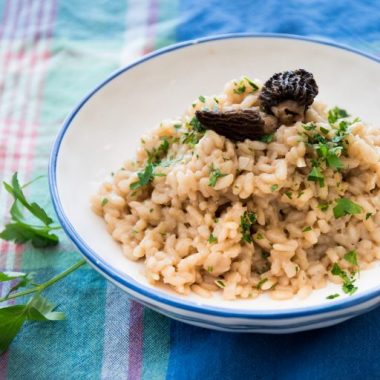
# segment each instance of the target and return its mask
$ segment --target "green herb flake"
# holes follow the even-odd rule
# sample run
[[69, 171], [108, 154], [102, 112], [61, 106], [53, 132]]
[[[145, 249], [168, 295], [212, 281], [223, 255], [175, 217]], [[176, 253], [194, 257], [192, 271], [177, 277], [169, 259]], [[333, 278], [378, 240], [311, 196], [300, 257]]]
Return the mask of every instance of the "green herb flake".
[[339, 297], [340, 295], [337, 293], [333, 294], [332, 294], [326, 297], [326, 299], [331, 300]]
[[219, 104], [219, 100], [215, 97], [213, 98], [216, 103]]
[[312, 227], [311, 226], [307, 226], [301, 231], [306, 232], [312, 231]]
[[290, 199], [292, 199], [292, 192], [288, 190], [287, 190], [283, 192], [285, 193], [284, 194]]
[[329, 207], [329, 203], [320, 203], [318, 206], [318, 207], [321, 211], [325, 212], [327, 211]]
[[212, 266], [208, 266], [207, 268], [207, 272], [212, 273], [213, 271], [213, 267]]
[[343, 257], [345, 261], [346, 260], [349, 263], [355, 266], [358, 266], [357, 252], [354, 250], [350, 250], [352, 251], [348, 251]]
[[332, 125], [338, 121], [340, 119], [345, 118], [350, 116], [347, 112], [347, 111], [338, 107], [336, 107], [328, 111], [328, 122]]
[[261, 141], [268, 144], [272, 142], [274, 138], [274, 134], [268, 134], [261, 136], [260, 141]]
[[102, 208], [103, 207], [109, 202], [108, 198], [103, 198], [101, 204]]
[[320, 131], [325, 135], [327, 135], [330, 131], [330, 130], [323, 127], [320, 127]]
[[264, 278], [260, 280], [256, 286], [256, 288], [260, 290], [261, 289], [263, 284], [267, 282], [269, 280], [266, 278]]
[[199, 95], [199, 100], [203, 103], [207, 102], [206, 101], [205, 97], [201, 95], [200, 97]]
[[137, 173], [138, 179], [139, 180], [130, 184], [130, 188], [131, 190], [135, 190], [139, 188], [147, 185], [153, 181], [154, 177], [158, 177], [165, 176], [165, 174], [161, 173], [155, 173], [154, 169], [155, 169], [154, 165], [150, 163], [145, 167], [145, 169], [144, 170]]
[[221, 173], [220, 169], [215, 168], [212, 166], [211, 165], [210, 175], [208, 185], [211, 187], [215, 187], [216, 184], [219, 178], [221, 178], [227, 175], [228, 174], [225, 174]]
[[343, 281], [342, 289], [344, 293], [351, 295], [355, 293], [358, 289], [355, 285], [355, 279], [351, 277], [343, 270], [340, 267], [337, 263], [334, 263], [332, 269], [331, 268], [331, 273], [336, 276], [339, 276]]
[[271, 186], [271, 191], [273, 192], [277, 190], [279, 186], [276, 184], [275, 184]]
[[252, 242], [251, 229], [253, 225], [256, 221], [256, 216], [253, 212], [245, 211], [241, 217], [240, 220], [240, 227], [242, 235], [242, 241], [245, 242], [250, 243]]
[[212, 244], [217, 242], [217, 238], [212, 234], [211, 233], [208, 239], [208, 241], [211, 245]]
[[239, 94], [239, 95], [244, 93], [246, 90], [246, 86], [244, 84], [240, 84], [239, 87], [235, 88], [233, 91], [234, 93]]
[[353, 215], [360, 214], [363, 210], [363, 208], [359, 205], [346, 198], [341, 198], [336, 201], [336, 206], [333, 208], [333, 212], [336, 219], [340, 218], [346, 215]]
[[256, 233], [258, 234], [254, 235], [254, 237], [256, 240], [260, 240], [264, 239], [263, 235], [260, 233]]
[[182, 125], [180, 124], [174, 124], [174, 128], [177, 130], [181, 128]]
[[222, 289], [225, 288], [226, 285], [225, 284], [223, 280], [215, 280], [214, 282], [218, 287]]
[[324, 177], [319, 167], [315, 166], [313, 166], [313, 167], [307, 178], [310, 181], [316, 182], [318, 183], [320, 187], [324, 187]]
[[365, 220], [367, 220], [374, 214], [370, 212], [369, 212], [367, 214], [366, 212]]
[[308, 124], [303, 124], [302, 126], [306, 131], [310, 131], [315, 130], [317, 126], [313, 123], [306, 123]]
[[257, 91], [259, 88], [259, 86], [252, 81], [249, 77], [245, 76], [243, 77], [246, 81], [252, 88], [252, 93]]

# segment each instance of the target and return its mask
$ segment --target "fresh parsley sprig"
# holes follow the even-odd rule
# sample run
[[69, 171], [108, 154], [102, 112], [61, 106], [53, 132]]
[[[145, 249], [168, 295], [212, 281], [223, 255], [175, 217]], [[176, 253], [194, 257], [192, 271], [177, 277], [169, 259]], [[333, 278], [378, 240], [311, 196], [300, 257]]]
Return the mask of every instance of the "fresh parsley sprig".
[[[22, 244], [30, 241], [35, 248], [42, 248], [57, 245], [59, 241], [58, 236], [51, 232], [62, 228], [54, 225], [52, 218], [48, 216], [46, 212], [41, 206], [34, 202], [29, 202], [26, 198], [23, 189], [32, 182], [22, 186], [20, 185], [17, 172], [12, 176], [11, 184], [4, 181], [3, 184], [7, 192], [11, 194], [14, 200], [10, 210], [11, 220], [0, 233], [0, 238], [8, 241], [12, 241], [18, 244]], [[25, 216], [29, 213], [29, 219]]]
[[[0, 308], [0, 353], [4, 352], [18, 333], [26, 321], [54, 321], [63, 320], [65, 317], [64, 313], [53, 310], [57, 307], [40, 294], [46, 289], [62, 279], [86, 263], [83, 258], [64, 271], [45, 282], [40, 284], [35, 284], [31, 282], [32, 276], [28, 273], [0, 272], [0, 282], [6, 282], [16, 280], [20, 280], [17, 284], [13, 286], [8, 294], [0, 299], [0, 303], [31, 294], [34, 294], [27, 303], [7, 306]], [[24, 291], [14, 292], [21, 287], [27, 287]]]

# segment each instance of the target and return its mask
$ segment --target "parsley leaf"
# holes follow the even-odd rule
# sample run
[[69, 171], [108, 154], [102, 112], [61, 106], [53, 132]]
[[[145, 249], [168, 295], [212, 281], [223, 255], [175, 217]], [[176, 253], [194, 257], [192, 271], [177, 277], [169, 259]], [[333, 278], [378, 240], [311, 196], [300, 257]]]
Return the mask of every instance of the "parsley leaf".
[[352, 251], [348, 251], [343, 257], [347, 262], [355, 266], [358, 266], [357, 253], [355, 250], [350, 250]]
[[374, 214], [369, 212], [367, 213], [366, 214], [365, 219], [367, 220]]
[[251, 79], [246, 76], [244, 77], [243, 77], [246, 81], [252, 88], [252, 92], [254, 92], [258, 90], [259, 89], [258, 85], [255, 84]]
[[274, 138], [274, 134], [268, 134], [261, 136], [260, 141], [267, 143], [271, 143], [272, 142]]
[[208, 241], [211, 245], [212, 244], [217, 242], [217, 238], [212, 234], [211, 233], [208, 239]]
[[251, 243], [252, 242], [251, 229], [253, 225], [256, 221], [256, 216], [253, 212], [245, 211], [241, 217], [240, 220], [240, 227], [242, 235], [242, 241], [249, 243]]
[[[14, 201], [10, 209], [11, 219], [10, 223], [6, 224], [4, 230], [0, 232], [0, 238], [9, 241], [13, 241], [18, 244], [25, 243], [30, 241], [34, 247], [40, 248], [57, 245], [59, 241], [58, 236], [50, 232], [61, 228], [57, 226], [51, 226], [53, 220], [47, 214], [44, 209], [34, 202], [28, 202], [22, 189], [33, 181], [22, 187], [20, 186], [16, 172], [12, 177], [11, 184], [3, 182], [4, 186], [8, 193], [10, 193], [14, 199]], [[38, 222], [32, 224], [27, 221], [23, 212], [24, 210], [28, 211]]]
[[340, 119], [345, 118], [350, 116], [347, 112], [347, 111], [338, 107], [336, 107], [334, 108], [329, 110], [328, 115], [328, 122], [331, 124], [333, 124]]
[[199, 96], [199, 100], [203, 103], [205, 103], [206, 100], [204, 96], [200, 95], [202, 96]]
[[313, 166], [313, 167], [307, 178], [309, 181], [318, 182], [320, 187], [324, 187], [324, 177], [319, 167], [315, 166]]
[[260, 280], [256, 286], [257, 289], [261, 289], [263, 284], [269, 280], [266, 278], [264, 278]]
[[287, 190], [283, 192], [285, 193], [284, 194], [290, 199], [292, 199], [292, 192], [288, 190]]
[[156, 173], [154, 172], [154, 168], [155, 168], [153, 164], [149, 163], [145, 168], [144, 170], [137, 173], [138, 179], [139, 180], [130, 184], [130, 189], [135, 190], [139, 188], [148, 184], [153, 181], [154, 177], [160, 176], [164, 176], [164, 174], [160, 173]]
[[215, 168], [212, 166], [211, 165], [210, 175], [208, 185], [211, 187], [215, 187], [216, 184], [219, 178], [221, 178], [227, 175], [228, 174], [225, 174], [221, 173], [220, 169]]
[[335, 218], [339, 218], [344, 216], [347, 215], [353, 215], [360, 214], [363, 210], [363, 208], [359, 205], [346, 198], [341, 198], [336, 201], [336, 205], [333, 209], [333, 211]]
[[340, 296], [338, 293], [334, 293], [336, 294], [332, 294], [326, 297], [326, 299], [330, 299], [328, 300], [334, 299]]
[[214, 282], [218, 287], [223, 289], [226, 286], [223, 280], [215, 280]]
[[344, 167], [342, 162], [338, 156], [334, 153], [329, 152], [326, 158], [326, 162], [329, 167], [333, 169], [338, 170], [342, 169]]
[[306, 232], [312, 231], [312, 227], [311, 226], [307, 226], [301, 231]]
[[348, 275], [344, 270], [342, 270], [340, 266], [336, 263], [334, 263], [331, 272], [333, 275], [338, 276], [343, 280], [342, 290], [347, 294], [351, 295], [355, 293], [358, 288], [355, 285], [355, 279], [351, 277], [351, 279]]
[[61, 312], [57, 312], [53, 311], [55, 307], [49, 301], [37, 293], [26, 305], [14, 305], [0, 308], [0, 330], [2, 334], [0, 338], [0, 348], [1, 352], [4, 352], [17, 334], [21, 328], [25, 321], [55, 321], [64, 319], [64, 314]]

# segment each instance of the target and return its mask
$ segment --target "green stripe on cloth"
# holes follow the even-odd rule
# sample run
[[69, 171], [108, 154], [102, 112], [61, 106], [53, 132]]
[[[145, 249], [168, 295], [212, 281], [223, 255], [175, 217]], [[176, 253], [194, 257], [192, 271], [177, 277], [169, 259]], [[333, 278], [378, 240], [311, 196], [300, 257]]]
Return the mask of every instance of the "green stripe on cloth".
[[143, 350], [143, 358], [142, 379], [147, 380], [158, 380], [165, 379], [169, 359], [170, 347], [170, 319], [155, 312], [149, 309], [145, 308], [144, 313], [144, 327]]

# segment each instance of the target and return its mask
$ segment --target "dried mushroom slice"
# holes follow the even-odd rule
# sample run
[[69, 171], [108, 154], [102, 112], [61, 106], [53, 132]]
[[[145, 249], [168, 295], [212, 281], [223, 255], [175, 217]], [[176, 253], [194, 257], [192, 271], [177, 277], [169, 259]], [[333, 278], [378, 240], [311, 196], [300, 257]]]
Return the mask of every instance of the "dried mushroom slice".
[[260, 139], [264, 135], [274, 132], [277, 127], [277, 122], [273, 116], [265, 115], [256, 110], [248, 109], [239, 109], [241, 110], [236, 110], [221, 112], [208, 111], [204, 110], [195, 112], [197, 118], [204, 128], [209, 129], [232, 140], [239, 141], [244, 141], [245, 139], [256, 140]]
[[304, 115], [306, 110], [313, 102], [318, 93], [318, 87], [314, 79], [313, 74], [303, 69], [299, 69], [294, 71], [286, 71], [274, 74], [264, 85], [260, 94], [261, 109], [265, 112], [276, 116], [282, 124], [288, 125], [300, 120], [304, 120]]

